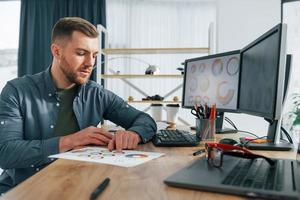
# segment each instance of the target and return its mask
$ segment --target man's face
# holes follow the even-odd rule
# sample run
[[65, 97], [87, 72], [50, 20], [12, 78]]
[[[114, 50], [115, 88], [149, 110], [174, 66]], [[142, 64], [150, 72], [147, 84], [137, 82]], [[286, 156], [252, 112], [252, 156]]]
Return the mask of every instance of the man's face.
[[81, 85], [87, 82], [92, 72], [95, 61], [98, 51], [98, 38], [91, 38], [78, 31], [74, 31], [72, 35], [71, 39], [67, 40], [62, 48], [61, 55], [59, 61], [59, 66], [64, 75], [69, 82]]

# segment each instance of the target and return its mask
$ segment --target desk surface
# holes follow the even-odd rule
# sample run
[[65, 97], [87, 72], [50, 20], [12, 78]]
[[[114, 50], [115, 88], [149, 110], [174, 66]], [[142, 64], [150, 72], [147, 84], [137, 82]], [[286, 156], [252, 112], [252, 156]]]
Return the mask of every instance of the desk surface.
[[[100, 195], [98, 199], [114, 199], [131, 200], [135, 199], [139, 200], [143, 199], [147, 200], [160, 199], [165, 200], [170, 199], [174, 200], [191, 199], [212, 199], [216, 200], [221, 199], [244, 199], [241, 197], [229, 195], [170, 187], [166, 186], [163, 182], [164, 179], [173, 173], [189, 164], [198, 157], [192, 156], [192, 153], [200, 147], [195, 147], [167, 148], [163, 147], [159, 148], [153, 146], [151, 142], [147, 144], [139, 146], [139, 150], [162, 152], [167, 155], [135, 167], [127, 168], [101, 164], [60, 159], [48, 166], [13, 189], [3, 196], [2, 200], [50, 199], [88, 199], [94, 188], [106, 177], [110, 177], [111, 181], [105, 191]], [[257, 152], [271, 157], [282, 158], [295, 158], [295, 152], [286, 152], [263, 151]]]

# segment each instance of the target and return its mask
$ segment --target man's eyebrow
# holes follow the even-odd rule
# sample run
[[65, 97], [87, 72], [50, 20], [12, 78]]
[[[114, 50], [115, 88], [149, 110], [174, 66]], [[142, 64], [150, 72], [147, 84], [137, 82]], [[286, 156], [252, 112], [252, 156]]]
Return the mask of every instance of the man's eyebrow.
[[75, 50], [85, 51], [86, 52], [90, 52], [88, 50], [81, 48], [76, 48]]
[[[74, 50], [79, 51], [83, 51], [88, 53], [91, 52], [87, 50], [82, 48], [77, 48]], [[94, 52], [93, 55], [98, 54], [100, 52], [98, 51], [96, 52]]]

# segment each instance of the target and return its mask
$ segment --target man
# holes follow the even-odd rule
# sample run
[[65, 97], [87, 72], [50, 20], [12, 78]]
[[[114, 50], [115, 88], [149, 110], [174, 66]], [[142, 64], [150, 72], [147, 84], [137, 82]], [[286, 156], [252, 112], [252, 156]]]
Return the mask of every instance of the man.
[[[0, 193], [5, 192], [30, 176], [51, 162], [48, 156], [86, 145], [96, 145], [107, 146], [109, 150], [135, 149], [139, 143], [146, 143], [152, 138], [156, 130], [156, 124], [150, 116], [131, 107], [119, 97], [92, 81], [89, 81], [98, 51], [98, 32], [94, 26], [81, 18], [70, 17], [60, 19], [53, 28], [51, 50], [53, 57], [52, 65], [45, 71], [38, 74], [25, 76], [8, 82], [4, 88], [0, 97], [0, 167], [5, 170], [0, 177]], [[123, 127], [126, 131], [118, 131], [113, 135], [103, 128], [96, 128], [97, 124], [105, 118]]]

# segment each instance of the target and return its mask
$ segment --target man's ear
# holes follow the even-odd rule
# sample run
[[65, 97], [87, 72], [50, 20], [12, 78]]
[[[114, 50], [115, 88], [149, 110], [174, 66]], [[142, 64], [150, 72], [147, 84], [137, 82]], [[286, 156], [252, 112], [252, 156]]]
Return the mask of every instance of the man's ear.
[[61, 50], [61, 48], [58, 44], [54, 43], [51, 45], [51, 51], [54, 58], [59, 59], [60, 59], [61, 55], [62, 48]]

